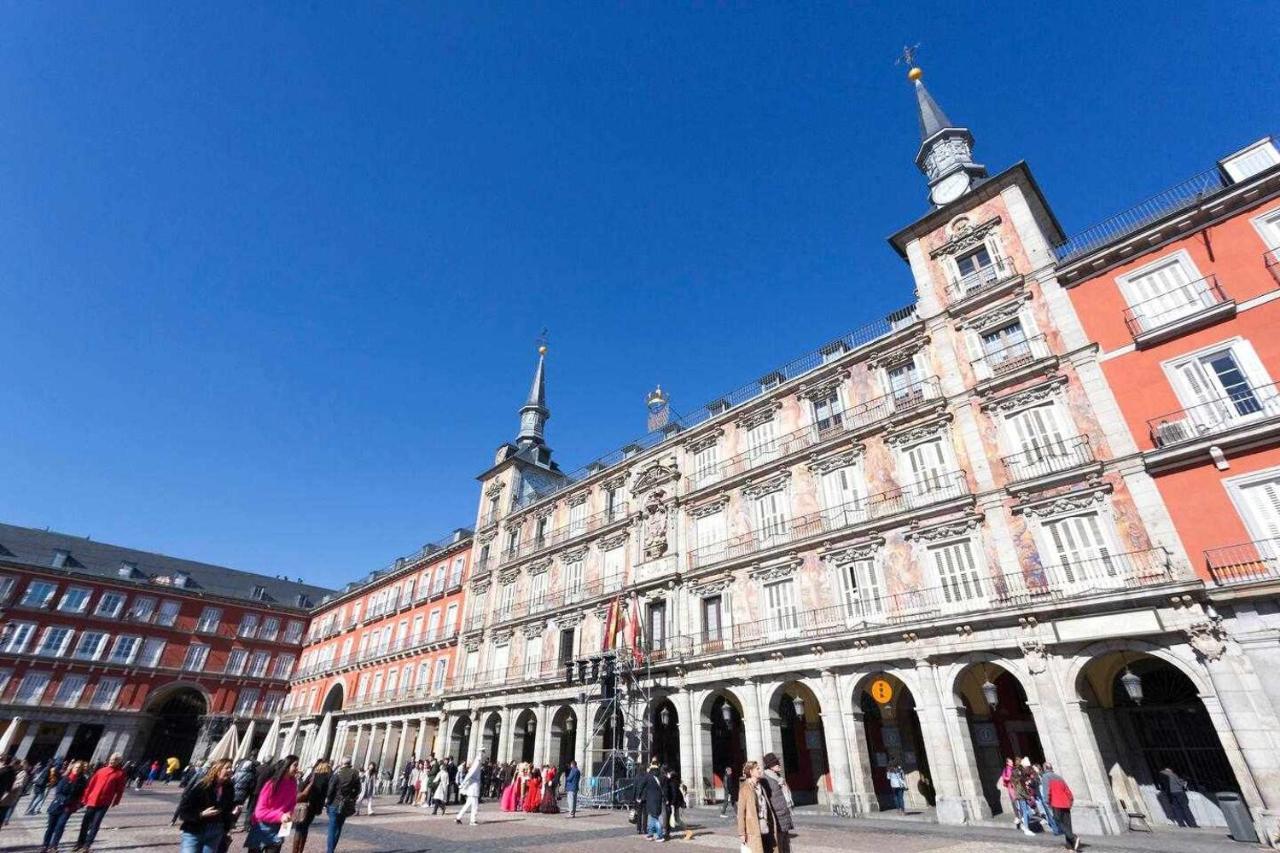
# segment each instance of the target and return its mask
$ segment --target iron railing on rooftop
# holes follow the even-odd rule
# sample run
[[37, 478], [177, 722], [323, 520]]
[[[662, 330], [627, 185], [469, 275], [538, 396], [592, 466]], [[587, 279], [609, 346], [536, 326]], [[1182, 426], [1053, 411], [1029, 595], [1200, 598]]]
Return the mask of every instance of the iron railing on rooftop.
[[1229, 585], [1280, 580], [1280, 538], [1270, 538], [1205, 550], [1206, 563], [1213, 580], [1220, 585]]
[[1166, 448], [1261, 421], [1280, 416], [1280, 383], [1257, 386], [1243, 384], [1233, 387], [1228, 395], [1148, 420], [1149, 431], [1153, 444], [1158, 448]]
[[1227, 301], [1228, 297], [1218, 281], [1216, 275], [1209, 275], [1125, 308], [1124, 317], [1129, 333], [1136, 337]]
[[813, 350], [762, 376], [760, 380], [743, 386], [689, 413], [672, 417], [667, 426], [648, 434], [565, 475], [565, 479], [549, 488], [528, 493], [513, 501], [512, 511], [523, 508], [567, 489], [583, 479], [615, 465], [638, 452], [655, 446], [668, 438], [672, 433], [691, 428], [721, 414], [729, 409], [765, 394], [777, 386], [818, 368], [848, 351], [862, 347], [915, 323], [917, 319], [913, 304], [892, 312], [881, 319], [868, 323]]
[[1059, 263], [1067, 263], [1096, 249], [1120, 239], [1180, 210], [1191, 206], [1224, 189], [1227, 184], [1220, 170], [1216, 167], [1198, 174], [1092, 226], [1074, 235], [1055, 248], [1055, 254]]

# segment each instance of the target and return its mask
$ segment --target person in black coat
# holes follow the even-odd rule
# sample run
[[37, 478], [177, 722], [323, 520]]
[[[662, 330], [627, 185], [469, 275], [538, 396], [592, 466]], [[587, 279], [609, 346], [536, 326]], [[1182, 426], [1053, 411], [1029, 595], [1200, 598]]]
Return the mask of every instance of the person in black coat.
[[89, 775], [85, 761], [72, 761], [66, 767], [54, 787], [53, 798], [47, 809], [48, 818], [41, 851], [56, 851], [67, 823], [74, 812], [80, 808], [82, 795], [87, 785]]
[[637, 801], [638, 811], [637, 824], [644, 822], [646, 836], [655, 840], [665, 839], [665, 831], [662, 824], [669, 802], [665, 777], [661, 773], [657, 760], [652, 760], [647, 772], [637, 791]]
[[234, 823], [237, 809], [233, 779], [231, 759], [222, 759], [214, 762], [204, 776], [188, 784], [183, 791], [177, 810], [182, 836], [182, 850], [209, 851], [218, 851], [223, 838]]

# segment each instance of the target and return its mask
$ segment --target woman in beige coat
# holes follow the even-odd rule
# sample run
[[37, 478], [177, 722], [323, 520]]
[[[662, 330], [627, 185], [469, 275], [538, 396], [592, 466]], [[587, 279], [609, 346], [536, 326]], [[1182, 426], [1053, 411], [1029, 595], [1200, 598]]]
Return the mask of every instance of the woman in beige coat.
[[737, 808], [737, 828], [740, 842], [753, 853], [789, 853], [789, 840], [784, 833], [780, 832], [776, 815], [761, 782], [763, 772], [758, 762], [748, 761], [743, 765]]

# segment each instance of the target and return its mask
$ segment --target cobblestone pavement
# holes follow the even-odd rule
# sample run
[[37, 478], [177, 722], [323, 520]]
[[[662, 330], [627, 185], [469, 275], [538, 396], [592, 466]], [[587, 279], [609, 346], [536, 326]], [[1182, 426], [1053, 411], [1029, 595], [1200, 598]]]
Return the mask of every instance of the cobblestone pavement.
[[[393, 797], [385, 797], [372, 817], [361, 815], [348, 819], [339, 847], [340, 853], [499, 853], [534, 850], [621, 853], [653, 849], [653, 844], [639, 837], [620, 812], [585, 812], [577, 817], [505, 814], [490, 803], [482, 805], [480, 826], [456, 825], [451, 817], [430, 817], [425, 810], [395, 805]], [[1007, 830], [986, 827], [952, 828], [931, 825], [860, 820], [829, 825], [803, 821], [792, 848], [797, 853], [935, 853], [1016, 853], [1063, 849], [1058, 838], [1022, 838]], [[178, 830], [168, 824], [179, 793], [175, 786], [128, 793], [121, 806], [108, 812], [93, 852], [178, 850]], [[714, 811], [696, 810], [691, 814], [692, 838], [674, 837], [675, 848], [708, 853], [739, 850], [731, 820], [721, 820]], [[32, 851], [38, 849], [45, 823], [44, 815], [24, 817], [25, 798], [12, 822], [0, 832], [0, 851]], [[1162, 834], [1135, 848], [1128, 836], [1123, 847], [1113, 846], [1098, 838], [1094, 851], [1143, 849], [1165, 851], [1220, 850], [1231, 844], [1217, 837], [1211, 846], [1169, 844], [1174, 837]], [[320, 817], [313, 826], [307, 846], [308, 853], [325, 853], [326, 818]], [[79, 826], [79, 815], [67, 827], [62, 850], [69, 851]], [[231, 853], [242, 851], [243, 834], [236, 834]]]

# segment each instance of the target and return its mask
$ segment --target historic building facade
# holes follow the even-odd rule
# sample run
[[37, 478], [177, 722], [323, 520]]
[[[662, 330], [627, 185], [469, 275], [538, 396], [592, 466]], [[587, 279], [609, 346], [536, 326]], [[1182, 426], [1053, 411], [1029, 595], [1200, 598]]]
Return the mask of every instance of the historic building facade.
[[0, 752], [35, 759], [63, 756], [102, 759], [116, 750], [137, 759], [200, 756], [234, 724], [244, 731], [255, 721], [259, 740], [284, 702], [304, 638], [310, 609], [327, 591], [310, 585], [109, 545], [78, 537], [0, 524]]
[[471, 571], [472, 531], [460, 528], [443, 540], [424, 546], [419, 552], [396, 560], [391, 567], [324, 600], [312, 616], [308, 640], [278, 732], [281, 754], [293, 752], [312, 758], [328, 754], [354, 755], [360, 763], [374, 762], [382, 767], [400, 766], [409, 755], [424, 756], [436, 749], [437, 711], [450, 683], [461, 624], [465, 586]]

